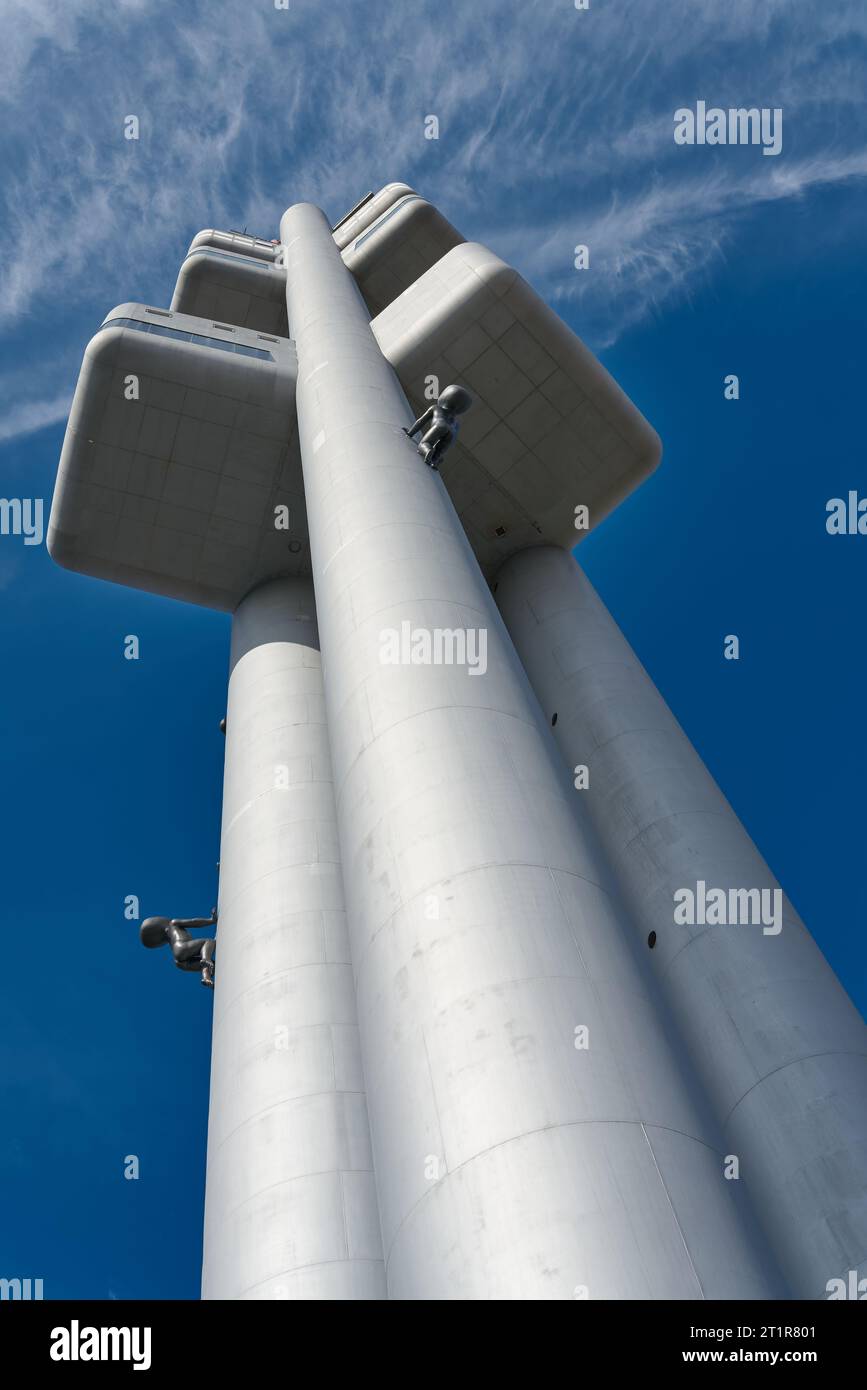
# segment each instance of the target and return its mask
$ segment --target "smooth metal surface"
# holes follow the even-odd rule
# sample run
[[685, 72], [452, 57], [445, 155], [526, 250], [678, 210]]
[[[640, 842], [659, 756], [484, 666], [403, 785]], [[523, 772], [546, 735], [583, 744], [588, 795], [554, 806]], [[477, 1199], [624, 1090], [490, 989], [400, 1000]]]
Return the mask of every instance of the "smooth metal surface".
[[[726, 1150], [740, 1157], [740, 1173], [783, 1269], [800, 1298], [825, 1298], [828, 1281], [863, 1269], [867, 1247], [867, 1027], [792, 907], [782, 899], [782, 931], [773, 935], [754, 925], [675, 925], [673, 893], [702, 879], [709, 888], [778, 890], [779, 885], [583, 573], [567, 552], [537, 547], [509, 560], [498, 575], [496, 599], [549, 721], [557, 713], [555, 736], [569, 768], [588, 766], [591, 785], [579, 793], [630, 904], [641, 947], [657, 974], [674, 1019], [725, 1134]], [[653, 951], [646, 947], [650, 931], [657, 933]]]
[[333, 230], [335, 244], [342, 250], [346, 248], [380, 217], [385, 212], [401, 199], [415, 192], [410, 186], [401, 182], [392, 182], [379, 189], [372, 198], [365, 199], [360, 206], [338, 224]]
[[[48, 546], [56, 561], [83, 572], [231, 612], [256, 583], [281, 576], [311, 573], [294, 397], [295, 344], [251, 326], [286, 324], [285, 270], [232, 252], [195, 248], [182, 267], [171, 311], [128, 303], [114, 312], [208, 339], [209, 346], [115, 328], [100, 329], [86, 350], [64, 445], [49, 529]], [[419, 415], [432, 404], [426, 384], [464, 383], [475, 397], [456, 444], [443, 462], [443, 479], [483, 571], [490, 579], [507, 556], [532, 544], [567, 543], [574, 531], [574, 507], [587, 505], [592, 526], [657, 465], [660, 439], [588, 349], [513, 269], [482, 246], [459, 244], [372, 322], [372, 330]], [[438, 249], [428, 238], [430, 205], [409, 191], [390, 204], [342, 253], [345, 262], [363, 241], [364, 274], [354, 275], [364, 293], [366, 276], [389, 264], [406, 273]], [[271, 354], [273, 364], [220, 351], [219, 339]], [[274, 527], [277, 506], [288, 507], [288, 530]], [[140, 398], [125, 398], [130, 373], [139, 378]]]
[[[87, 346], [66, 431], [48, 527], [47, 546], [56, 563], [90, 575], [231, 613], [251, 589], [269, 577], [309, 573], [303, 483], [294, 424], [296, 359], [293, 345], [287, 340], [139, 304], [124, 304], [115, 309]], [[278, 507], [288, 519], [288, 529], [277, 529]], [[116, 326], [114, 319], [140, 326]]]
[[658, 466], [661, 454], [660, 438], [594, 355], [514, 268], [479, 243], [463, 243], [449, 251], [376, 317], [371, 326], [383, 353], [392, 364], [418, 414], [447, 382], [459, 382], [470, 390], [476, 402], [442, 474], [483, 571], [491, 578], [508, 556], [533, 544], [575, 544], [585, 532], [576, 531], [576, 508], [586, 506], [590, 531]]
[[384, 1296], [384, 1275], [341, 876], [312, 587], [308, 579], [268, 583], [250, 594], [234, 616], [227, 722], [202, 1295], [211, 1299], [376, 1299]]
[[[394, 186], [367, 200], [345, 219], [335, 237], [366, 301], [371, 317], [382, 311], [464, 238], [433, 205], [403, 185]], [[200, 232], [181, 266], [170, 308], [191, 315], [208, 316], [268, 333], [287, 336], [285, 272], [281, 264], [265, 264], [269, 259], [259, 246], [256, 255], [227, 234]], [[341, 237], [354, 228], [354, 235], [344, 244]]]
[[[346, 894], [390, 1297], [403, 1298], [636, 1298], [767, 1297], [777, 1292], [740, 1221], [714, 1137], [690, 1099], [679, 1060], [670, 1049], [591, 833], [445, 489], [401, 431], [413, 418], [394, 373], [376, 345], [364, 305], [320, 211], [302, 203], [282, 217], [289, 318], [299, 360], [297, 404]], [[473, 676], [465, 666], [384, 664], [382, 635], [408, 621], [414, 629], [482, 630], [488, 639], [486, 672]], [[590, 1047], [576, 1047], [576, 1029], [587, 1026]]]
[[192, 240], [188, 254], [202, 247], [209, 247], [264, 261], [273, 261], [280, 252], [279, 242], [270, 241], [250, 234], [228, 230], [224, 231], [216, 229], [202, 229]]
[[286, 338], [285, 273], [282, 268], [266, 261], [230, 251], [201, 246], [189, 252], [180, 267], [170, 307], [173, 311], [245, 327], [263, 333]]
[[432, 204], [415, 193], [408, 193], [390, 207], [343, 249], [343, 258], [359, 286], [371, 316], [377, 315], [393, 302], [454, 247], [464, 241], [463, 237]]
[[336, 233], [347, 221], [358, 213], [360, 209], [373, 199], [375, 195], [374, 190], [370, 190], [360, 199], [342, 216], [338, 220], [331, 229], [332, 233]]

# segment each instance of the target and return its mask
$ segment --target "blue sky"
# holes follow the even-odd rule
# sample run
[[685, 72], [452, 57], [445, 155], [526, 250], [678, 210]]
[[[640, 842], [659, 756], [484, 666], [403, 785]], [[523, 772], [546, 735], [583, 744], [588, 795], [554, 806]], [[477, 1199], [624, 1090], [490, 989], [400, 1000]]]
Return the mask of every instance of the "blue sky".
[[[867, 538], [826, 535], [825, 501], [867, 487], [863, 433], [867, 120], [864, 104], [867, 13], [860, 1], [593, 0], [585, 13], [568, 0], [381, 3], [314, 0], [163, 3], [159, 0], [0, 0], [0, 121], [2, 256], [0, 263], [0, 496], [49, 498], [83, 346], [110, 307], [130, 299], [168, 305], [181, 256], [200, 227], [244, 227], [270, 238], [290, 202], [318, 201], [335, 220], [366, 191], [401, 178], [438, 204], [463, 233], [511, 260], [591, 346], [663, 436], [661, 469], [580, 548], [589, 573], [862, 1011], [867, 1011], [863, 790], [867, 757], [861, 731], [867, 674], [862, 615]], [[41, 548], [5, 535], [0, 540], [3, 664], [0, 1106], [0, 1276], [44, 1278], [46, 1297], [198, 1296], [211, 997], [160, 955], [145, 955], [122, 904], [137, 893], [144, 914], [206, 915], [215, 899], [229, 618], [62, 572]], [[696, 103], [783, 107], [783, 152], [674, 145], [673, 111]], [[722, 660], [725, 634], [740, 635], [741, 661]], [[591, 270], [573, 270], [573, 246], [591, 246]], [[140, 636], [141, 661], [123, 660], [125, 634]], [[723, 377], [740, 375], [741, 400], [723, 400]], [[140, 116], [141, 140], [122, 138], [126, 115]], [[424, 140], [426, 115], [440, 117], [440, 140]], [[140, 1180], [123, 1179], [128, 1154], [140, 1158]]]

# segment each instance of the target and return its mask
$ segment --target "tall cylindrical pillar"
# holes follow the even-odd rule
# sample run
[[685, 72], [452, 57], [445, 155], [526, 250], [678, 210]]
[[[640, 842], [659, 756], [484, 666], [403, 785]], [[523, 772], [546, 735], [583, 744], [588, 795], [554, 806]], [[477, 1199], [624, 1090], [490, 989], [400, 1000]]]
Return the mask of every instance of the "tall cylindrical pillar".
[[693, 1104], [629, 941], [596, 845], [444, 487], [401, 431], [412, 417], [399, 385], [370, 331], [367, 312], [319, 210], [298, 204], [282, 219], [290, 329], [298, 351], [298, 417], [344, 874], [389, 1289], [394, 1298], [639, 1298], [764, 1297], [774, 1290], [736, 1210], [715, 1139]]
[[657, 974], [685, 1045], [724, 1132], [727, 1151], [739, 1158], [741, 1175], [791, 1285], [802, 1298], [826, 1298], [829, 1282], [863, 1266], [867, 1252], [867, 1028], [729, 805], [572, 556], [556, 548], [538, 547], [511, 558], [497, 575], [496, 599], [548, 719], [570, 769], [587, 768], [590, 785], [579, 793], [628, 899], [641, 947]]
[[233, 617], [226, 745], [206, 1196], [203, 1298], [376, 1299], [384, 1296], [384, 1272], [335, 820], [335, 811], [312, 586], [309, 580], [289, 579], [267, 583], [246, 597]]

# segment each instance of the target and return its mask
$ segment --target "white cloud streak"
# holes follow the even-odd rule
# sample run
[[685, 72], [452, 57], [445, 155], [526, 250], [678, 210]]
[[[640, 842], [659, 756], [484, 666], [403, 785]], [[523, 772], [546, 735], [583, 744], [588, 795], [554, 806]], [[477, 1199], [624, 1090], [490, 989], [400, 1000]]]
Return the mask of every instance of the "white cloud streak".
[[[649, 7], [645, 0], [621, 0], [580, 13], [565, 1], [417, 0], [410, 8], [397, 0], [294, 0], [288, 11], [229, 0], [120, 0], [109, 7], [97, 0], [0, 0], [0, 21], [9, 38], [0, 57], [5, 176], [0, 195], [4, 255], [0, 268], [0, 331], [37, 361], [32, 326], [48, 324], [60, 351], [77, 352], [111, 304], [135, 298], [167, 303], [187, 240], [203, 225], [242, 226], [272, 236], [284, 206], [302, 197], [319, 202], [336, 218], [369, 187], [404, 178], [430, 197], [466, 233], [515, 263], [549, 300], [580, 310], [581, 330], [597, 349], [707, 280], [752, 210], [867, 174], [867, 118], [862, 112], [867, 16], [861, 0], [840, 0], [832, 7], [781, 0], [675, 0]], [[693, 150], [673, 146], [673, 110], [700, 98], [723, 105], [784, 106], [784, 154], [764, 159], [757, 150]], [[3, 440], [57, 419], [63, 396], [48, 390], [44, 399], [17, 400], [0, 428]], [[572, 270], [571, 248], [580, 240], [593, 248], [593, 277]], [[424, 141], [423, 120], [431, 112], [441, 119], [441, 140]], [[123, 119], [133, 113], [141, 120], [141, 140], [123, 140]]]
[[0, 443], [35, 433], [67, 418], [73, 393], [66, 391], [53, 397], [21, 403], [6, 410], [0, 420]]

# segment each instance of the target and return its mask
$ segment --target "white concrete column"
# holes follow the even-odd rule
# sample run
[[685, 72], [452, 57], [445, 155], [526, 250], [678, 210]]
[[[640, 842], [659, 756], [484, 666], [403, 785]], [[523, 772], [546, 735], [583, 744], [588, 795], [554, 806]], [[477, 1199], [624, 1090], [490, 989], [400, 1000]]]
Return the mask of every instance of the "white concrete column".
[[512, 557], [497, 576], [496, 598], [549, 722], [569, 768], [588, 767], [590, 787], [579, 793], [631, 906], [640, 949], [656, 972], [681, 1037], [722, 1128], [727, 1152], [739, 1156], [741, 1176], [791, 1286], [803, 1298], [826, 1298], [828, 1281], [863, 1267], [867, 1250], [867, 1027], [788, 901], [781, 895], [781, 930], [761, 925], [679, 925], [674, 918], [674, 893], [703, 881], [707, 889], [779, 891], [776, 880], [581, 570], [565, 551], [541, 546]]
[[285, 579], [263, 585], [247, 597], [234, 614], [227, 719], [206, 1197], [203, 1299], [376, 1299], [384, 1296], [384, 1275], [335, 821], [335, 810], [311, 581]]
[[[298, 204], [282, 219], [290, 329], [299, 352], [298, 413], [343, 866], [390, 1296], [397, 1298], [638, 1298], [765, 1297], [774, 1291], [733, 1203], [715, 1137], [695, 1108], [629, 940], [593, 838], [440, 477], [426, 468], [400, 429], [412, 416], [395, 377], [374, 340], [363, 303], [318, 209]], [[438, 631], [484, 642], [465, 664], [388, 662], [388, 633], [399, 643], [415, 631], [418, 655]]]

